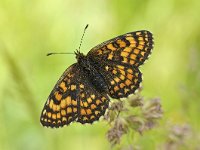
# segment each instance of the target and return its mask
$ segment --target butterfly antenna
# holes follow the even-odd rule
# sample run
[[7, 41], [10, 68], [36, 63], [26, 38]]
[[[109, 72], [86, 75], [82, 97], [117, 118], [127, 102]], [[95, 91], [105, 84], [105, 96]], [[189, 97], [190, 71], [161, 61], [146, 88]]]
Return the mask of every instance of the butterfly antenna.
[[84, 29], [83, 35], [82, 35], [80, 43], [78, 50], [80, 53], [80, 49], [82, 44], [83, 38], [85, 34], [87, 27], [88, 29], [88, 24], [87, 24]]
[[75, 54], [73, 53], [68, 53], [63, 52], [59, 53], [47, 53], [46, 56], [48, 56], [56, 54]]

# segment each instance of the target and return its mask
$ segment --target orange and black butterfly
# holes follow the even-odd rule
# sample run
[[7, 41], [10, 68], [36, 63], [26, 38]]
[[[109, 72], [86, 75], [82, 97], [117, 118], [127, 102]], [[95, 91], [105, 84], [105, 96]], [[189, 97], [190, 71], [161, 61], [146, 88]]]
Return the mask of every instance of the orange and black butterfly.
[[138, 89], [142, 79], [142, 74], [139, 69], [139, 66], [143, 64], [150, 54], [153, 47], [153, 38], [151, 32], [144, 30], [132, 32], [121, 35], [98, 45], [91, 49], [87, 55], [85, 55], [78, 50], [75, 52], [77, 63], [72, 64], [69, 68], [67, 68], [54, 87], [47, 100], [42, 111], [40, 120], [43, 126], [52, 127], [61, 127], [69, 124], [74, 121], [79, 122], [83, 124], [88, 123], [92, 123], [100, 118], [105, 112], [109, 105], [110, 98], [109, 97], [117, 99], [124, 98], [133, 93]]

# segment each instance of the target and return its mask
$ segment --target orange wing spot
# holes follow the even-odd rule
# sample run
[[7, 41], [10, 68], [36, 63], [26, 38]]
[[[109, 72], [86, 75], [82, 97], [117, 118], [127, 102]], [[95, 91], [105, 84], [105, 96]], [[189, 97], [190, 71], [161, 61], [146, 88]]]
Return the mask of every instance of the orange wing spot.
[[92, 113], [91, 109], [87, 109], [86, 111], [88, 115], [92, 114]]
[[125, 82], [125, 83], [128, 87], [131, 83], [131, 81], [127, 79]]
[[125, 94], [130, 91], [129, 89], [125, 88], [124, 90]]
[[90, 103], [92, 103], [92, 99], [89, 97], [88, 99], [87, 97], [87, 102]]
[[115, 69], [111, 72], [114, 74], [118, 73], [117, 72]]
[[95, 95], [94, 94], [90, 96], [92, 97], [90, 98], [95, 99]]
[[71, 103], [71, 96], [67, 96], [69, 97], [66, 97], [66, 104], [69, 106]]
[[76, 89], [76, 85], [71, 85], [71, 89], [72, 91]]
[[60, 101], [62, 97], [62, 95], [57, 92], [55, 92], [55, 95], [54, 93], [56, 100]]
[[55, 104], [53, 104], [53, 110], [54, 112], [57, 111], [57, 105]]
[[128, 52], [124, 51], [122, 51], [121, 54], [122, 57], [126, 57], [130, 54]]
[[124, 83], [120, 83], [120, 88], [124, 88], [125, 86], [125, 84]]
[[130, 64], [133, 65], [135, 62], [136, 61], [130, 60]]
[[48, 118], [51, 118], [51, 113], [49, 111], [47, 114]]
[[124, 70], [124, 66], [118, 65], [117, 67], [120, 69]]
[[144, 50], [143, 52], [142, 50], [141, 55], [144, 56], [145, 54]]
[[65, 84], [65, 82], [61, 82], [60, 86], [59, 84], [60, 88], [62, 88], [64, 92], [68, 89], [67, 88]]
[[87, 102], [83, 102], [84, 107], [88, 107], [88, 103]]
[[106, 100], [106, 97], [102, 97], [101, 100], [104, 101]]
[[132, 74], [133, 72], [133, 70], [131, 69], [129, 69], [126, 71]]
[[144, 41], [144, 38], [142, 37], [138, 37], [139, 42], [140, 41]]
[[98, 115], [99, 113], [99, 111], [95, 111], [95, 115]]
[[141, 50], [145, 47], [143, 45], [139, 45], [137, 48]]
[[136, 55], [135, 54], [131, 54], [130, 57], [131, 59], [135, 60], [136, 59]]
[[59, 113], [57, 113], [57, 118], [60, 119], [61, 118], [61, 114]]
[[91, 109], [95, 109], [96, 107], [96, 105], [95, 104], [91, 104]]
[[136, 48], [135, 47], [134, 52], [135, 54], [139, 54], [140, 50]]
[[127, 63], [128, 61], [129, 60], [125, 57], [123, 57], [123, 61], [121, 62]]
[[73, 108], [73, 112], [76, 113], [77, 112], [77, 108]]
[[70, 107], [67, 108], [67, 113], [72, 113], [72, 108]]
[[114, 45], [110, 43], [110, 44], [107, 45], [107, 48], [113, 51], [117, 49], [113, 46]]
[[83, 109], [81, 109], [81, 115], [86, 115], [86, 111]]
[[46, 114], [46, 109], [41, 113], [44, 115]]
[[97, 53], [97, 55], [99, 55], [103, 54], [102, 50], [98, 50]]
[[88, 119], [85, 115], [83, 118], [83, 121], [87, 121]]
[[66, 111], [65, 110], [61, 110], [61, 115], [64, 116], [66, 115]]
[[131, 36], [127, 37], [126, 36], [126, 40], [127, 40], [131, 43], [136, 43], [135, 39]]
[[118, 77], [115, 77], [114, 80], [118, 83], [120, 80]]
[[72, 105], [75, 106], [77, 105], [77, 101], [73, 100], [72, 101]]
[[115, 86], [114, 89], [115, 92], [119, 90], [119, 87], [117, 86]]
[[61, 105], [60, 103], [61, 108], [65, 108], [66, 106], [66, 100], [64, 99], [62, 100], [61, 101]]
[[98, 99], [96, 101], [97, 106], [98, 105], [102, 102]]
[[72, 119], [72, 117], [70, 115], [68, 118], [68, 121]]
[[134, 82], [137, 83], [138, 81], [137, 77], [136, 79], [135, 77]]
[[80, 101], [80, 106], [83, 107], [83, 103], [84, 102]]
[[82, 84], [81, 83], [79, 87], [81, 88], [84, 88], [84, 85]]
[[108, 56], [108, 59], [111, 60], [112, 60], [113, 56], [113, 54], [111, 52]]
[[56, 111], [60, 111], [60, 105], [57, 105]]
[[120, 47], [126, 47], [126, 43], [125, 42], [121, 40], [117, 40], [117, 44], [118, 43]]
[[111, 82], [111, 85], [114, 85], [115, 83], [115, 81], [113, 79]]
[[56, 114], [52, 114], [52, 119], [56, 120], [54, 119], [56, 119]]
[[84, 98], [85, 96], [84, 92], [83, 94], [82, 92], [81, 97]]
[[120, 79], [123, 80], [125, 79], [125, 76], [124, 75], [120, 75]]
[[133, 75], [131, 74], [127, 74], [127, 78], [131, 80], [133, 79]]
[[62, 121], [64, 122], [68, 120], [67, 119], [66, 117], [62, 117]]
[[129, 47], [133, 47], [132, 48], [136, 47], [136, 43], [131, 43]]
[[109, 67], [107, 66], [105, 66], [106, 71], [110, 70], [109, 69]]
[[136, 35], [141, 35], [141, 32], [136, 32]]
[[49, 106], [52, 110], [53, 107], [53, 103], [54, 105], [53, 100], [48, 100], [50, 101]]
[[139, 41], [139, 45], [140, 45], [144, 46], [145, 42], [146, 41]]
[[125, 71], [120, 69], [120, 73], [123, 75], [125, 75]]
[[95, 117], [93, 114], [90, 118], [90, 119], [94, 119]]
[[132, 49], [133, 48], [127, 47], [126, 48], [125, 47], [123, 51], [130, 53], [131, 53]]
[[126, 37], [132, 36], [133, 35], [129, 33], [125, 35], [127, 36]]

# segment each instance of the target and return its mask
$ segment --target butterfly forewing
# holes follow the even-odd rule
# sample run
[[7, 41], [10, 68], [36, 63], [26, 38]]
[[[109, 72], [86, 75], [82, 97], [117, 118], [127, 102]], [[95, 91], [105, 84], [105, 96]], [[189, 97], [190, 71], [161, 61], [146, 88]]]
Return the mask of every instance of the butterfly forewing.
[[58, 127], [62, 126], [67, 125], [76, 120], [77, 121], [83, 124], [86, 123], [91, 123], [99, 119], [105, 112], [108, 106], [109, 99], [106, 94], [102, 94], [98, 92], [84, 75], [84, 73], [78, 64], [74, 64], [65, 71], [57, 83], [52, 91], [49, 96], [42, 112], [40, 120], [43, 126], [52, 127]]
[[106, 60], [114, 62], [121, 64], [125, 64], [129, 65], [133, 67], [138, 67], [138, 66], [143, 64], [150, 54], [153, 47], [153, 39], [152, 35], [149, 31], [143, 30], [142, 31], [130, 32], [107, 41], [100, 44], [93, 48], [88, 54], [88, 56], [96, 57], [96, 59]]

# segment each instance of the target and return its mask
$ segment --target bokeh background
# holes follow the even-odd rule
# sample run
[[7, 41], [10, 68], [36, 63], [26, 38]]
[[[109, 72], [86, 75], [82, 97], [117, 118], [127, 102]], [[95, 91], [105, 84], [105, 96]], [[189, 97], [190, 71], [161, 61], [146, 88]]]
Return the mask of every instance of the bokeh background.
[[[145, 133], [141, 137], [137, 132], [134, 139], [125, 136], [121, 144], [128, 141], [136, 145], [141, 149], [164, 149], [162, 145], [169, 141], [170, 129], [174, 126], [188, 125], [191, 131], [188, 142], [184, 141], [178, 149], [200, 149], [197, 145], [200, 140], [200, 121], [199, 117], [200, 111], [200, 19], [200, 1], [196, 0], [156, 0], [152, 1], [148, 0], [120, 0], [116, 1], [112, 0], [95, 0], [91, 1], [87, 0], [36, 0], [32, 1], [16, 0], [0, 0], [0, 149], [3, 150], [52, 150], [56, 149], [77, 150], [85, 149], [90, 150], [96, 150], [111, 149], [111, 147], [106, 137], [106, 133], [110, 126], [104, 121], [97, 122], [92, 125], [83, 125], [76, 123], [71, 124], [70, 126], [58, 129], [51, 129], [42, 127], [39, 121], [40, 113], [47, 98], [54, 85], [62, 73], [68, 66], [76, 61], [74, 56], [70, 55], [58, 55], [46, 57], [47, 52], [72, 52], [78, 48], [83, 30], [86, 24], [90, 24], [80, 50], [86, 54], [91, 48], [100, 43], [116, 36], [127, 32], [145, 29], [150, 31], [154, 34], [155, 44], [153, 52], [149, 60], [141, 68], [144, 78], [142, 95], [147, 98], [159, 97], [164, 111], [164, 116], [157, 127]], [[113, 149], [123, 149], [123, 146], [116, 146]]]

